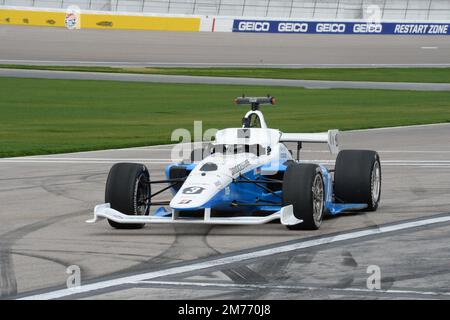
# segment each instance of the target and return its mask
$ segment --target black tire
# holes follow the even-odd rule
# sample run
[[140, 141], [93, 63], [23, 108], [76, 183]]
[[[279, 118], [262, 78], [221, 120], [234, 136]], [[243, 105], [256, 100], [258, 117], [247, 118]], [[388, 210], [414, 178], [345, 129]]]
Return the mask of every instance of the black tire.
[[[319, 166], [315, 164], [304, 164], [292, 163], [287, 168], [283, 180], [283, 206], [289, 205], [293, 205], [294, 216], [298, 219], [304, 220], [299, 224], [286, 227], [292, 230], [317, 230], [320, 226], [324, 215], [325, 191], [323, 177]], [[321, 187], [321, 194], [313, 192], [316, 181], [318, 187]], [[314, 203], [318, 205], [316, 209]], [[315, 200], [319, 201], [322, 203], [315, 202]]]
[[[150, 180], [149, 172], [145, 166], [140, 164], [126, 163], [118, 163], [111, 168], [107, 180], [105, 194], [105, 202], [110, 204], [112, 208], [122, 213], [129, 215], [148, 215], [150, 207], [148, 200], [144, 205], [143, 200], [144, 198], [150, 199], [151, 189], [150, 184], [142, 182]], [[114, 222], [108, 219], [109, 224], [116, 229], [141, 229], [145, 224], [127, 224]]]
[[[366, 211], [375, 211], [378, 207], [381, 196], [381, 170], [380, 159], [378, 153], [374, 151], [364, 150], [344, 150], [338, 153], [336, 161], [334, 180], [335, 181], [334, 188], [336, 200], [345, 203], [363, 203], [368, 205]], [[378, 192], [373, 191], [378, 190]]]
[[[181, 166], [173, 165], [175, 166], [171, 166], [169, 170], [169, 179], [182, 179], [187, 178], [188, 174], [189, 176], [190, 171], [187, 170], [185, 166]], [[177, 192], [179, 191], [179, 190], [182, 186], [184, 182], [177, 182], [179, 183], [175, 183], [172, 188]]]

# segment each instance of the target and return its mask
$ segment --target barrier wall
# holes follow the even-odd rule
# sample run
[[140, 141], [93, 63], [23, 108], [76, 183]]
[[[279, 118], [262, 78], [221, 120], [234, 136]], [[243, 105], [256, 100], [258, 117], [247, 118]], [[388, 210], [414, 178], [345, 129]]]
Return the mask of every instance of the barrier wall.
[[18, 6], [42, 8], [64, 8], [70, 5], [76, 5], [82, 10], [93, 10], [119, 12], [132, 12], [166, 14], [179, 14], [203, 16], [209, 15], [220, 16], [248, 17], [287, 19], [308, 20], [312, 19], [325, 20], [360, 19], [366, 18], [376, 12], [380, 15], [381, 19], [386, 21], [390, 20], [402, 22], [414, 20], [430, 21], [432, 22], [446, 20], [450, 20], [450, 0], [445, 0], [0, 0], [0, 5], [11, 6]]
[[232, 31], [237, 32], [268, 33], [327, 34], [368, 34], [401, 35], [450, 35], [450, 24], [446, 23], [415, 23], [393, 22], [369, 23], [362, 21], [300, 21], [286, 20], [282, 21], [276, 20], [250, 20], [234, 19]]
[[78, 12], [75, 20], [68, 10], [49, 9], [45, 11], [32, 8], [24, 9], [8, 7], [0, 7], [0, 24], [39, 26], [68, 27], [77, 23], [79, 28], [110, 29], [131, 29], [142, 30], [224, 32], [279, 33], [304, 34], [374, 34], [397, 35], [450, 35], [450, 22], [438, 22], [434, 23], [421, 21], [407, 22], [391, 22], [385, 21], [375, 24], [369, 24], [364, 20], [319, 21], [286, 19], [287, 20], [266, 19], [214, 16], [186, 16], [164, 15], [152, 15], [125, 13], [96, 12], [88, 11]]
[[[124, 29], [147, 30], [174, 31], [200, 31], [201, 17], [158, 16], [125, 14], [117, 13], [91, 13], [81, 12], [76, 22], [80, 28], [107, 29]], [[0, 24], [38, 26], [66, 27], [69, 20], [71, 18], [65, 10], [43, 10], [0, 8]]]
[[66, 16], [65, 12], [43, 12], [39, 11], [19, 10], [0, 9], [0, 24], [24, 25], [39, 26], [51, 26], [64, 27], [65, 25], [64, 21]]

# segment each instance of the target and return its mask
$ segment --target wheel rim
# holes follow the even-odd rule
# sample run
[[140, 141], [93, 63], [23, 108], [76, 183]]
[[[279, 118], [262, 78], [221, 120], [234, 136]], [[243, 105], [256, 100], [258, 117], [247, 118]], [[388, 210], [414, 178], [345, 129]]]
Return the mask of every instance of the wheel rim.
[[136, 184], [135, 197], [135, 214], [138, 215], [145, 215], [148, 213], [150, 206], [150, 186], [148, 183], [144, 183], [145, 176], [146, 175], [142, 174], [137, 178]]
[[376, 161], [373, 168], [372, 173], [372, 177], [371, 188], [373, 205], [374, 205], [379, 201], [381, 185], [381, 172], [380, 165], [378, 161]]
[[322, 178], [320, 174], [317, 174], [314, 180], [312, 191], [313, 191], [313, 217], [316, 224], [320, 224], [322, 219], [323, 210], [324, 198], [324, 188]]

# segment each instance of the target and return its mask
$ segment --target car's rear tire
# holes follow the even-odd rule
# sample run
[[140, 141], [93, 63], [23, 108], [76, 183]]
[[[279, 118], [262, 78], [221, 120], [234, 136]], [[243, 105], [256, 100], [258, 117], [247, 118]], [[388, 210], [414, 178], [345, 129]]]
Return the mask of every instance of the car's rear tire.
[[[149, 215], [150, 203], [151, 188], [149, 183], [150, 177], [148, 170], [144, 165], [129, 163], [118, 163], [111, 168], [107, 180], [105, 194], [105, 202], [110, 204], [112, 208], [126, 215]], [[108, 219], [109, 224], [116, 229], [137, 229], [142, 228], [145, 224], [132, 224], [118, 223]]]
[[335, 181], [334, 188], [336, 201], [346, 203], [360, 203], [367, 204], [367, 211], [375, 211], [378, 207], [381, 196], [381, 168], [379, 156], [377, 152], [368, 150], [344, 150], [339, 152], [336, 161], [334, 181]]
[[283, 206], [292, 205], [294, 214], [297, 219], [303, 220], [303, 222], [296, 225], [287, 226], [288, 229], [295, 230], [317, 230], [321, 225], [324, 213], [325, 193], [324, 181], [320, 167], [315, 164], [304, 164], [292, 163], [287, 168], [283, 180]]

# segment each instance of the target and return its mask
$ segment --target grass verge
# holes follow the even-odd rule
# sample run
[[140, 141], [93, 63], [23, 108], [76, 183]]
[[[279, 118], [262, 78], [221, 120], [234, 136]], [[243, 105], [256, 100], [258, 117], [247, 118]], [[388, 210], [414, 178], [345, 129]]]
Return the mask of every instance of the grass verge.
[[241, 126], [239, 121], [248, 108], [233, 106], [232, 99], [244, 92], [248, 95], [262, 95], [269, 92], [277, 98], [278, 106], [263, 108], [269, 126], [288, 132], [311, 132], [337, 128], [342, 130], [446, 122], [450, 122], [450, 92], [425, 92], [339, 89], [325, 90], [312, 90], [297, 88], [252, 86], [165, 84], [97, 81], [0, 78], [0, 157], [56, 153], [171, 143], [171, 131], [177, 128], [193, 129], [193, 120], [203, 120], [203, 129]]

